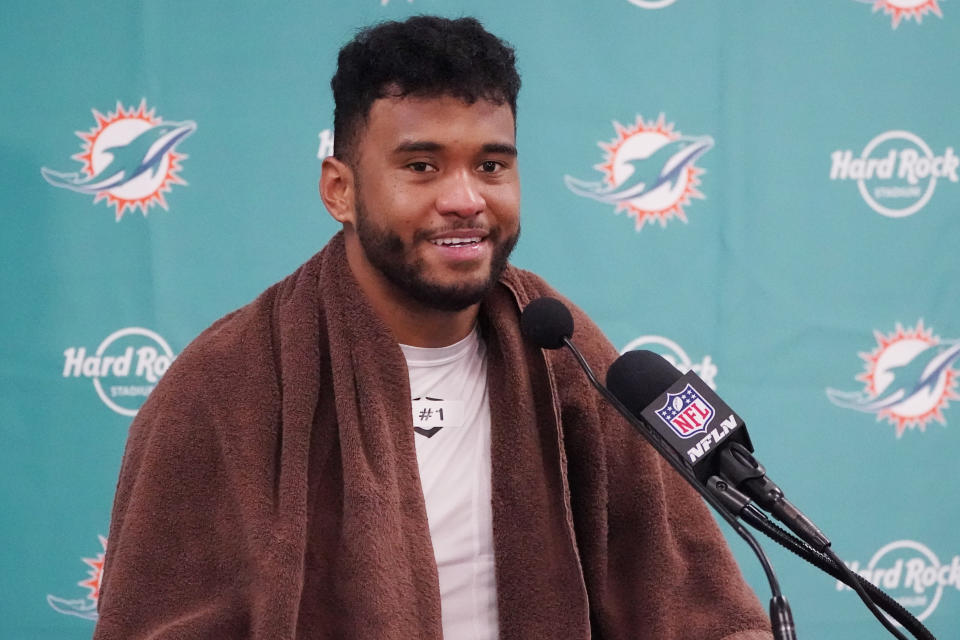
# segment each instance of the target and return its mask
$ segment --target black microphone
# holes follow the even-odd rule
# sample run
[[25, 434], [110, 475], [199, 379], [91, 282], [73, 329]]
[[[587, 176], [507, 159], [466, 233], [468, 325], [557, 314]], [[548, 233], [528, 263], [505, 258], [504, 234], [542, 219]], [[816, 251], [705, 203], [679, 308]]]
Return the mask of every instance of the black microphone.
[[641, 417], [659, 433], [692, 469], [698, 480], [703, 484], [720, 470], [717, 454], [721, 446], [736, 441], [752, 453], [753, 447], [743, 422], [721, 398], [693, 372], [682, 374], [664, 358], [650, 351], [636, 350], [624, 353], [612, 363], [607, 373], [607, 388], [635, 415]]
[[[600, 382], [583, 356], [570, 339], [573, 332], [573, 318], [566, 306], [559, 300], [544, 296], [531, 302], [523, 309], [520, 320], [521, 330], [524, 336], [542, 349], [557, 349], [566, 346], [576, 359], [592, 385], [663, 458], [742, 536], [750, 535], [738, 524], [735, 514], [741, 514], [750, 502], [749, 498], [731, 486], [716, 487], [716, 477], [710, 478], [706, 458], [696, 468], [700, 475], [695, 475], [694, 466], [682, 458], [682, 452], [675, 443], [669, 441], [670, 435], [661, 428], [655, 428], [644, 414], [644, 409], [674, 383], [682, 378], [680, 372], [662, 358], [648, 352], [642, 352], [654, 357], [643, 356], [636, 352], [618, 358], [609, 369], [608, 378], [616, 386], [616, 393]], [[754, 548], [762, 554], [758, 546], [751, 544]]]
[[743, 420], [698, 376], [691, 371], [683, 375], [661, 356], [650, 351], [636, 350], [622, 354], [608, 369], [607, 387], [631, 413], [650, 425], [678, 455], [700, 483], [715, 490], [718, 477], [743, 493], [772, 514], [806, 542], [822, 553], [831, 542], [809, 519], [784, 497], [783, 491], [766, 476], [765, 469], [752, 454], [754, 449]]
[[[596, 389], [626, 420], [717, 512], [749, 545], [762, 564], [773, 594], [769, 605], [775, 640], [797, 640], [788, 602], [782, 594], [770, 563], [759, 544], [737, 520], [734, 512], [741, 511], [750, 501], [735, 489], [727, 492], [719, 492], [702, 484], [672, 447], [644, 418], [641, 411], [632, 410], [597, 379], [588, 363], [570, 339], [573, 332], [573, 320], [569, 311], [561, 301], [546, 297], [531, 301], [523, 310], [520, 323], [522, 334], [542, 349], [556, 349], [566, 346], [575, 357], [589, 380]], [[666, 382], [666, 387], [681, 375], [668, 362], [666, 369], [658, 362], [646, 360], [655, 369], [651, 372], [645, 372], [639, 367], [625, 367], [623, 378], [633, 381], [624, 385], [623, 399], [630, 400], [636, 392], [640, 398], [657, 398]], [[653, 384], [647, 384], [646, 375], [651, 376]]]
[[558, 299], [550, 297], [541, 297], [529, 303], [523, 310], [520, 321], [521, 333], [539, 347], [543, 349], [558, 349], [564, 346], [565, 340], [572, 336], [574, 328], [574, 320], [568, 308]]
[[[529, 303], [521, 313], [521, 333], [542, 349], [557, 349], [566, 345], [578, 360], [594, 387], [619, 410], [640, 423], [633, 425], [647, 437], [660, 436], [652, 444], [676, 466], [682, 466], [689, 470], [700, 485], [724, 501], [731, 511], [739, 513], [747, 504], [731, 487], [750, 497], [780, 520], [805, 541], [821, 552], [831, 543], [818, 528], [784, 497], [782, 490], [766, 477], [764, 468], [752, 455], [753, 447], [743, 420], [694, 372], [683, 374], [658, 354], [643, 350], [630, 351], [617, 358], [608, 369], [606, 386], [599, 382], [581, 354], [570, 341], [574, 327], [572, 315], [564, 303], [552, 297], [542, 297]], [[722, 477], [729, 485], [717, 484]]]
[[[629, 352], [620, 356], [608, 369], [608, 382], [615, 393], [597, 379], [588, 363], [570, 339], [574, 328], [572, 315], [561, 301], [551, 298], [540, 298], [529, 303], [521, 314], [521, 332], [542, 349], [568, 348], [594, 387], [626, 420], [717, 512], [748, 544], [762, 564], [771, 588], [770, 613], [775, 640], [796, 640], [792, 615], [767, 558], [759, 544], [741, 525], [734, 514], [740, 514], [783, 545], [782, 533], [772, 536], [769, 526], [760, 526], [765, 519], [750, 502], [748, 495], [770, 511], [809, 544], [825, 553], [840, 575], [814, 562], [855, 589], [871, 611], [895, 637], [906, 640], [877, 609], [861, 582], [830, 548], [830, 541], [801, 513], [783, 497], [783, 492], [765, 476], [765, 468], [751, 456], [753, 449], [743, 421], [696, 374], [682, 374], [663, 358], [650, 352]], [[933, 638], [923, 625], [879, 591], [884, 609], [919, 638]], [[688, 448], [674, 446], [674, 435], [692, 443]]]

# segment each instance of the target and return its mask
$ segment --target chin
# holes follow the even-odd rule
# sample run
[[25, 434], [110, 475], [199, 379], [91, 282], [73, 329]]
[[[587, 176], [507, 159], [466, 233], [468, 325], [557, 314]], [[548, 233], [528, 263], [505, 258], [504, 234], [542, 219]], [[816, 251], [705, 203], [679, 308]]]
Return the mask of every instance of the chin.
[[457, 279], [440, 281], [427, 281], [422, 279], [415, 283], [408, 282], [404, 288], [408, 296], [427, 308], [453, 312], [462, 311], [480, 302], [495, 284], [487, 274], [487, 277], [474, 276], [468, 279], [461, 278]]

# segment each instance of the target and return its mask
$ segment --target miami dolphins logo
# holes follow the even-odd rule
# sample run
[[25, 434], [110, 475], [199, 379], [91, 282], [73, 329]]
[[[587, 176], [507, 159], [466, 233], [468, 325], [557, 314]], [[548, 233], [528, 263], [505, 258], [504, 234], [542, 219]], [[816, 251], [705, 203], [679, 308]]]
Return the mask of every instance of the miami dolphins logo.
[[95, 203], [105, 199], [108, 205], [115, 207], [117, 222], [121, 220], [125, 211], [139, 209], [145, 217], [150, 207], [160, 205], [164, 210], [169, 209], [163, 194], [170, 191], [173, 184], [187, 184], [179, 175], [181, 161], [189, 156], [176, 151], [177, 146], [198, 127], [193, 121], [173, 122], [157, 117], [154, 109], [147, 110], [145, 101], [141, 101], [139, 107], [126, 109], [118, 102], [114, 111], [104, 115], [96, 110], [92, 110], [96, 125], [88, 132], [79, 131], [75, 134], [83, 140], [82, 151], [70, 157], [82, 164], [79, 172], [60, 172], [44, 167], [40, 171], [50, 185], [94, 196]]
[[662, 228], [673, 216], [686, 223], [687, 219], [683, 207], [690, 203], [690, 198], [706, 198], [696, 187], [700, 185], [699, 176], [705, 172], [694, 164], [697, 159], [714, 146], [711, 136], [685, 136], [668, 124], [661, 112], [656, 121], [646, 122], [638, 115], [633, 126], [625, 127], [618, 122], [613, 123], [617, 137], [609, 142], [599, 144], [606, 154], [603, 162], [593, 167], [603, 173], [603, 180], [591, 182], [565, 175], [565, 184], [575, 194], [615, 206], [615, 214], [625, 210], [635, 220], [635, 230], [640, 231], [647, 222], [657, 221]]
[[897, 323], [895, 332], [889, 335], [875, 332], [877, 346], [872, 352], [859, 354], [865, 362], [865, 371], [855, 378], [866, 385], [862, 391], [846, 392], [828, 388], [826, 392], [831, 402], [841, 407], [876, 414], [878, 420], [885, 418], [896, 427], [896, 437], [901, 437], [907, 428], [919, 427], [922, 432], [931, 420], [946, 424], [943, 412], [949, 405], [949, 400], [958, 400], [957, 385], [958, 371], [952, 367], [960, 357], [960, 340], [944, 341], [925, 328], [921, 319], [915, 328], [905, 329]]
[[857, 0], [862, 3], [871, 4], [873, 13], [883, 10], [884, 14], [892, 16], [892, 28], [896, 29], [904, 18], [908, 20], [915, 19], [919, 25], [922, 21], [923, 14], [932, 13], [942, 19], [942, 13], [937, 0]]
[[73, 599], [64, 599], [51, 595], [47, 596], [48, 604], [59, 613], [76, 616], [85, 619], [94, 620], [98, 619], [97, 607], [102, 579], [104, 559], [108, 540], [100, 534], [99, 539], [104, 551], [97, 554], [97, 558], [82, 558], [83, 562], [89, 566], [88, 577], [76, 584], [89, 590], [89, 592], [85, 598]]

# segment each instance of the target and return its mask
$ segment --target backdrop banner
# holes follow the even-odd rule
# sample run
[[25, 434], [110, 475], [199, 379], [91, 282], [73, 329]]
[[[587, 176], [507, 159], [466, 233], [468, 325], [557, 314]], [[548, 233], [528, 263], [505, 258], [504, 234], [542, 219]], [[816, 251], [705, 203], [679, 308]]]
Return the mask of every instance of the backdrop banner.
[[[960, 440], [960, 188], [958, 55], [960, 4], [954, 0], [838, 0], [831, 2], [672, 0], [377, 0], [288, 2], [80, 1], [8, 2], [0, 28], [4, 67], [0, 151], [3, 331], [0, 347], [0, 467], [4, 472], [0, 638], [89, 639], [93, 629], [112, 501], [129, 424], [151, 390], [188, 343], [215, 319], [246, 303], [315, 253], [337, 229], [316, 193], [322, 158], [333, 152], [331, 79], [338, 50], [361, 26], [416, 14], [472, 15], [516, 47], [523, 84], [517, 113], [525, 229], [513, 262], [542, 275], [590, 314], [619, 349], [651, 349], [704, 378], [747, 422], [758, 457], [791, 498], [825, 531], [851, 568], [884, 588], [942, 638], [956, 637], [960, 622], [960, 503], [953, 492]], [[884, 634], [854, 592], [766, 542], [802, 638], [873, 640]], [[764, 603], [770, 595], [760, 567], [742, 540], [723, 527], [742, 569]]]

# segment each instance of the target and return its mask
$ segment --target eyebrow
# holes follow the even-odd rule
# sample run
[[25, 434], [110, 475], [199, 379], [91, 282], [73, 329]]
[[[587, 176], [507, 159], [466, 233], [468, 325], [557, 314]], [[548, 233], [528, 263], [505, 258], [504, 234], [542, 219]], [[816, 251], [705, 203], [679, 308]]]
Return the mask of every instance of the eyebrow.
[[398, 144], [393, 151], [396, 154], [414, 152], [433, 152], [441, 150], [444, 146], [436, 142], [426, 141], [405, 141]]
[[482, 150], [484, 153], [491, 154], [499, 154], [508, 155], [514, 157], [518, 156], [518, 151], [515, 145], [502, 143], [488, 143], [483, 145]]
[[[394, 148], [393, 153], [397, 154], [415, 152], [434, 152], [443, 150], [444, 145], [431, 141], [403, 141]], [[518, 153], [516, 146], [512, 144], [502, 143], [487, 143], [481, 146], [482, 152], [486, 154], [501, 154], [516, 157]]]

